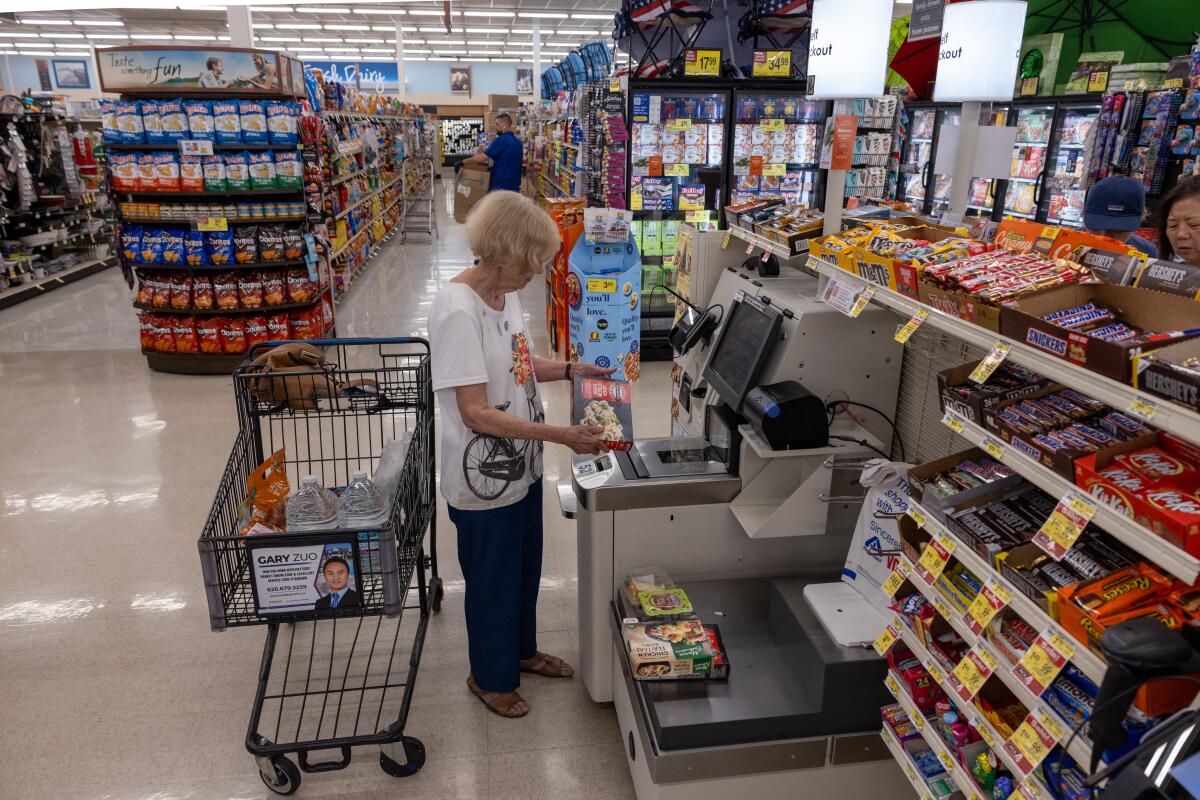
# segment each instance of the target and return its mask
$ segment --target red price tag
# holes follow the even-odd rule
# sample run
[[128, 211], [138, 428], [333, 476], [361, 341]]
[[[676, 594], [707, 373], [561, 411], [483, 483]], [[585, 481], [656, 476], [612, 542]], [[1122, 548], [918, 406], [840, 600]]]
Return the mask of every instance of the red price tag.
[[1039, 635], [1023, 656], [1018, 664], [1013, 667], [1013, 675], [1035, 695], [1040, 695], [1049, 687], [1075, 651], [1071, 644], [1055, 633]]
[[1062, 728], [1044, 711], [1030, 713], [1009, 739], [1003, 746], [1024, 778], [1036, 769], [1063, 735]]
[[1012, 601], [1012, 596], [1006, 587], [994, 580], [989, 580], [974, 599], [962, 617], [962, 622], [975, 636], [980, 636], [996, 614]]
[[955, 543], [941, 536], [933, 536], [914, 568], [914, 572], [928, 585], [932, 586], [944, 569], [955, 548]]

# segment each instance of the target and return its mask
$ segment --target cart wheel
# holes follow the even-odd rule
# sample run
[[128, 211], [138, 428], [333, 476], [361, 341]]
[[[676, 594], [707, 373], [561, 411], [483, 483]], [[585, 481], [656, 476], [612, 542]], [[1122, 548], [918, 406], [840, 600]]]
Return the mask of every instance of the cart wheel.
[[299, 770], [291, 760], [281, 755], [271, 760], [275, 775], [270, 776], [266, 773], [260, 770], [260, 777], [265, 785], [274, 793], [285, 796], [293, 794], [297, 791], [301, 783], [301, 775]]
[[441, 578], [436, 578], [433, 582], [432, 590], [431, 594], [432, 598], [431, 602], [432, 610], [436, 613], [440, 612], [444, 594], [444, 590]]
[[388, 774], [394, 777], [408, 777], [419, 771], [425, 763], [425, 747], [418, 739], [411, 737], [404, 737], [400, 743], [403, 747], [407, 763], [402, 765], [393, 760], [384, 753], [380, 752], [380, 767]]

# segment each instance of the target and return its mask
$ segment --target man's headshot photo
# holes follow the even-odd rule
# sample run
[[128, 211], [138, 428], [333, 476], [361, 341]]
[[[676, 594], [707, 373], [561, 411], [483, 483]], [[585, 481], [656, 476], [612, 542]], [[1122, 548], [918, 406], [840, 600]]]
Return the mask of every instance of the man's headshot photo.
[[351, 572], [348, 562], [340, 556], [332, 556], [326, 560], [322, 568], [322, 574], [329, 589], [329, 594], [321, 597], [315, 602], [315, 610], [348, 607], [356, 607], [360, 605], [360, 596], [356, 591], [349, 587]]

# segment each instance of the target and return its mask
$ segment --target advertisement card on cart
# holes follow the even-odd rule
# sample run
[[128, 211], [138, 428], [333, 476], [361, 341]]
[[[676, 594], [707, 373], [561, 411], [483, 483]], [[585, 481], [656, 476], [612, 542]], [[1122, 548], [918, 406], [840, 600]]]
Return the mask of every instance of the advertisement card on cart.
[[310, 616], [314, 613], [362, 606], [361, 570], [359, 565], [357, 536], [351, 533], [342, 540], [330, 540], [329, 536], [310, 537], [292, 534], [286, 541], [277, 538], [248, 545], [253, 570], [255, 603], [259, 614]]

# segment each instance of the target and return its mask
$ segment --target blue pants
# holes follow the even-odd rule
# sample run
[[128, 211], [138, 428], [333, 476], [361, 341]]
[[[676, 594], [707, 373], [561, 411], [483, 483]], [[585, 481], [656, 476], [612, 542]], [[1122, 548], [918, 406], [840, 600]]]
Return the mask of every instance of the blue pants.
[[458, 558], [466, 583], [465, 612], [469, 643], [469, 658], [474, 679], [481, 689], [492, 692], [514, 692], [520, 684], [519, 661], [531, 658], [536, 654], [536, 606], [540, 580], [543, 545], [542, 484], [538, 481], [531, 485], [525, 498], [511, 505], [487, 510], [466, 510], [449, 507], [449, 517], [457, 528]]

